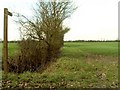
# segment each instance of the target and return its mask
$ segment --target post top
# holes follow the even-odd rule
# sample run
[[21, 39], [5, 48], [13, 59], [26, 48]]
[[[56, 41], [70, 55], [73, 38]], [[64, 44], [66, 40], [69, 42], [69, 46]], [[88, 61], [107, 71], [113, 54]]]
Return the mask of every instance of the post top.
[[4, 8], [4, 11], [8, 12], [7, 13], [7, 15], [12, 16], [12, 13], [8, 11], [8, 8]]
[[8, 8], [4, 8], [4, 10], [8, 10]]

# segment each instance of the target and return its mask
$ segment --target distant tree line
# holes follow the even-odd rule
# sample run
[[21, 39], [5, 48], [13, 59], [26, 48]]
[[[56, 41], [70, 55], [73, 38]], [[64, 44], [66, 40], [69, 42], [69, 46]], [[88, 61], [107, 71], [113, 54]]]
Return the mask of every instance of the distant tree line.
[[66, 42], [120, 42], [120, 40], [69, 40], [67, 41], [63, 41]]
[[[66, 42], [120, 42], [120, 40], [69, 40], [67, 41], [63, 41]], [[22, 41], [8, 41], [8, 43], [20, 43]], [[3, 41], [0, 41], [0, 43], [3, 43]]]

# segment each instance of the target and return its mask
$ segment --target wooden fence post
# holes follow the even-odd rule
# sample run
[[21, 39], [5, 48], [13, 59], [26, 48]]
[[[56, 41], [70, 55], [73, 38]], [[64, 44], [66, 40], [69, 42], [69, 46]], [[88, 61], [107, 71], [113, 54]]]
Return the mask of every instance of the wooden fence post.
[[8, 15], [12, 16], [12, 13], [9, 12], [7, 8], [4, 8], [4, 46], [3, 50], [4, 48], [3, 53], [3, 64], [4, 72], [6, 75], [9, 71], [8, 66]]

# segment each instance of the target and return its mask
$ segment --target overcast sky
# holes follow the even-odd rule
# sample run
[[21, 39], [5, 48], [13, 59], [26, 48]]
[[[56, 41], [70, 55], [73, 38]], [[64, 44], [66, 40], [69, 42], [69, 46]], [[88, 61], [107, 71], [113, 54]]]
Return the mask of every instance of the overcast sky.
[[[75, 5], [78, 6], [78, 9], [73, 13], [71, 17], [67, 19], [64, 23], [66, 26], [70, 27], [71, 30], [66, 34], [65, 35], [64, 39], [67, 40], [116, 40], [118, 37], [118, 1], [120, 1], [120, 0], [74, 0]], [[33, 15], [32, 14], [32, 8], [37, 0], [0, 0], [0, 38], [4, 39], [3, 38], [3, 12], [4, 8], [8, 8], [9, 11], [14, 12], [18, 12], [27, 16]], [[9, 16], [8, 34], [8, 39], [11, 40], [15, 40], [19, 39], [19, 28], [13, 20], [15, 19], [15, 16], [11, 17]]]

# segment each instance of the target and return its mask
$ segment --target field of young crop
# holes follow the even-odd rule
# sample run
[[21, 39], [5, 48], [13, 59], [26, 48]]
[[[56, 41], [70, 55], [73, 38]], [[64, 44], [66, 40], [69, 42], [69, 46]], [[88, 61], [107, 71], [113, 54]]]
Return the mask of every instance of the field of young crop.
[[[19, 74], [9, 73], [8, 75], [4, 75], [4, 73], [2, 79], [3, 81], [2, 86], [7, 88], [9, 87], [13, 87], [13, 88], [18, 87], [22, 87], [31, 88], [29, 87], [37, 88], [41, 88], [39, 87], [46, 88], [53, 88], [57, 87], [57, 88], [61, 87], [74, 88], [78, 87], [93, 88], [113, 88], [118, 87], [118, 43], [116, 42], [66, 42], [65, 41], [64, 46], [61, 50], [61, 54], [57, 61], [52, 64], [51, 65], [51, 66], [46, 69], [42, 74], [38, 72], [25, 72], [21, 74]], [[9, 46], [9, 56], [12, 56], [19, 51], [19, 47], [14, 43], [10, 43]]]

